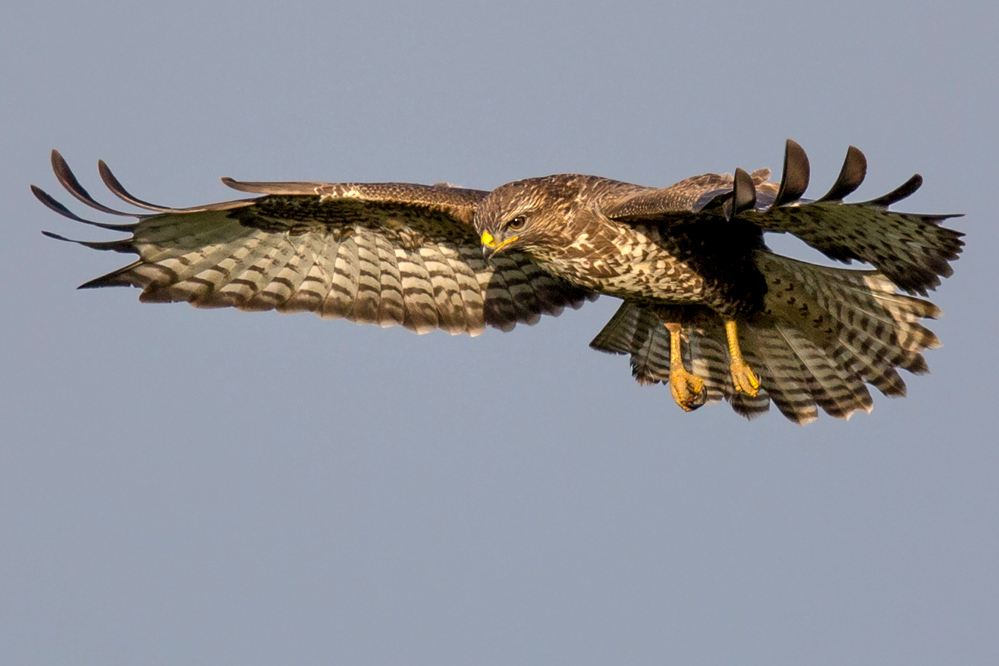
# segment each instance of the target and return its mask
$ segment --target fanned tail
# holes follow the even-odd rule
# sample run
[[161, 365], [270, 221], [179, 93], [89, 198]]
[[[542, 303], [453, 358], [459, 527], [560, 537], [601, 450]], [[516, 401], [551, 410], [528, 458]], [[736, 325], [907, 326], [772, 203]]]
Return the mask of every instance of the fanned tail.
[[762, 251], [756, 261], [769, 286], [763, 313], [738, 322], [743, 355], [760, 378], [761, 390], [755, 398], [735, 391], [730, 379], [723, 321], [705, 306], [653, 307], [626, 302], [590, 345], [602, 351], [630, 354], [634, 377], [643, 383], [669, 383], [669, 335], [662, 321], [683, 322], [682, 349], [684, 366], [704, 380], [708, 403], [727, 399], [738, 413], [751, 418], [766, 412], [771, 401], [789, 419], [803, 425], [817, 418], [819, 408], [835, 418], [848, 418], [857, 411], [870, 412], [873, 402], [865, 384], [870, 384], [887, 396], [905, 396], [905, 384], [897, 371], [898, 367], [918, 375], [929, 371], [921, 352], [940, 345], [938, 338], [919, 321], [940, 316], [940, 310], [930, 302], [898, 293], [895, 285], [878, 272], [837, 269], [805, 263]]
[[671, 359], [669, 334], [663, 324], [663, 320], [683, 322], [681, 346], [684, 366], [704, 381], [707, 404], [727, 399], [737, 412], [751, 419], [768, 411], [770, 400], [764, 390], [754, 397], [735, 391], [729, 372], [729, 361], [725, 343], [725, 332], [721, 319], [708, 308], [701, 306], [644, 306], [626, 301], [590, 344], [592, 348], [605, 352], [630, 355], [632, 374], [640, 384], [668, 383]]

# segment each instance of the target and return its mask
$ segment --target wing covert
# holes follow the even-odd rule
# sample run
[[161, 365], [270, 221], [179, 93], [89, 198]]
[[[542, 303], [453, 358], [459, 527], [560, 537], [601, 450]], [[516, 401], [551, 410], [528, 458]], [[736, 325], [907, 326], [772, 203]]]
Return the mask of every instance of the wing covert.
[[837, 180], [826, 194], [816, 200], [802, 199], [808, 184], [810, 170], [806, 154], [797, 143], [787, 140], [783, 176], [779, 186], [765, 181], [770, 171], [760, 170], [750, 176], [741, 170], [736, 171], [737, 179], [727, 175], [708, 174], [687, 179], [668, 188], [644, 190], [632, 196], [604, 207], [605, 214], [618, 221], [647, 224], [654, 222], [667, 225], [711, 219], [737, 217], [770, 232], [791, 233], [832, 259], [847, 262], [858, 260], [872, 265], [903, 290], [924, 295], [953, 272], [950, 262], [957, 258], [963, 246], [962, 233], [941, 226], [942, 221], [957, 216], [890, 212], [889, 207], [914, 193], [923, 181], [917, 174], [888, 194], [865, 202], [846, 203], [842, 200], [858, 188], [866, 175], [867, 163], [862, 152], [851, 146]]
[[[41, 189], [31, 186], [37, 198], [50, 209], [77, 221], [131, 234], [130, 238], [107, 242], [74, 241], [91, 248], [138, 254], [135, 262], [84, 284], [80, 287], [138, 286], [144, 303], [187, 301], [196, 307], [233, 307], [243, 310], [312, 311], [322, 317], [388, 326], [399, 325], [421, 333], [439, 328], [455, 334], [479, 335], [487, 324], [507, 331], [519, 323], [535, 324], [542, 314], [558, 315], [566, 305], [578, 307], [591, 295], [547, 274], [524, 255], [512, 253], [491, 264], [485, 260], [471, 222], [477, 205], [488, 193], [444, 185], [333, 183], [257, 183], [223, 179], [229, 187], [263, 196], [182, 209], [153, 205], [130, 194], [102, 161], [99, 166], [101, 178], [115, 196], [150, 213], [123, 213], [99, 203], [83, 188], [59, 153], [53, 151], [53, 167], [60, 181], [75, 198], [100, 212], [137, 217], [135, 224], [115, 225], [93, 222], [77, 216]], [[69, 239], [44, 231], [52, 238]]]

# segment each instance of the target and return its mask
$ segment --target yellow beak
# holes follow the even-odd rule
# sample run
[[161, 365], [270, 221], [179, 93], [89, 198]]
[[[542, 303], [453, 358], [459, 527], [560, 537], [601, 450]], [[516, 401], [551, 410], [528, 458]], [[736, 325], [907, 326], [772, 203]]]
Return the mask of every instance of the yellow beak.
[[486, 259], [488, 259], [494, 254], [509, 244], [519, 239], [519, 236], [515, 236], [498, 243], [494, 237], [487, 230], [481, 234], [481, 243], [483, 247], [483, 253]]

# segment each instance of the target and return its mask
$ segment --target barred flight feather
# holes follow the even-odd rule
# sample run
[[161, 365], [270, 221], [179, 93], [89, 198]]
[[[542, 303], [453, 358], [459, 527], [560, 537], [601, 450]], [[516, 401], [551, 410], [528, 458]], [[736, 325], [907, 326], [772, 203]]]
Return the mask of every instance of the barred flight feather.
[[381, 268], [376, 245], [371, 235], [366, 233], [355, 233], [350, 238], [356, 247], [357, 287], [356, 292], [343, 294], [342, 299], [344, 304], [343, 311], [348, 320], [368, 324], [378, 323], [378, 316], [381, 294]]
[[[173, 209], [148, 203], [128, 193], [102, 162], [100, 175], [115, 196], [157, 214], [135, 213], [138, 222], [132, 225], [103, 224], [80, 218], [39, 188], [32, 188], [39, 200], [53, 211], [82, 223], [133, 234], [128, 240], [87, 246], [138, 253], [139, 261], [85, 283], [85, 287], [138, 285], [143, 302], [187, 301], [198, 307], [235, 307], [246, 310], [313, 311], [319, 316], [387, 326], [400, 325], [421, 333], [440, 328], [452, 333], [480, 334], [488, 324], [508, 331], [518, 323], [534, 324], [542, 314], [559, 314], [566, 304], [576, 308], [593, 295], [547, 274], [522, 255], [512, 255], [495, 265], [485, 261], [470, 219], [475, 205], [488, 193], [451, 187], [401, 184], [241, 183], [227, 179], [228, 185], [265, 196], [185, 209]], [[81, 185], [60, 155], [53, 151], [53, 166], [61, 182], [76, 199], [97, 210], [117, 215], [130, 215], [98, 203]]]
[[[724, 398], [730, 398], [734, 392], [729, 376], [727, 356], [723, 348], [717, 340], [709, 335], [708, 331], [702, 328], [689, 328], [685, 330], [690, 359], [690, 369], [692, 373], [703, 379], [707, 393], [706, 402], [716, 402]], [[669, 336], [663, 327], [663, 336]]]
[[[466, 332], [474, 336], [480, 334], [483, 330], [483, 298], [472, 265], [467, 261], [463, 261], [460, 250], [449, 245], [441, 244], [439, 249], [443, 257], [454, 274], [456, 287], [453, 298], [455, 309], [460, 312], [464, 322], [464, 330], [459, 332]], [[481, 252], [476, 259], [481, 261]]]
[[651, 384], [668, 382], [671, 363], [676, 362], [683, 365], [683, 359], [671, 359], [668, 336], [657, 335], [655, 325], [662, 326], [659, 322], [643, 328], [642, 337], [635, 340], [639, 343], [635, 353], [631, 355], [632, 374], [640, 384]]
[[377, 316], [377, 322], [383, 327], [405, 324], [405, 306], [402, 288], [402, 276], [397, 259], [396, 250], [383, 236], [375, 234], [374, 239], [381, 269], [379, 299]]
[[304, 284], [305, 288], [315, 293], [319, 300], [318, 313], [320, 317], [327, 319], [345, 318], [351, 312], [355, 297], [359, 291], [360, 272], [359, 259], [356, 241], [352, 236], [341, 240], [332, 248], [332, 252], [322, 252], [319, 256]]
[[[321, 268], [316, 268], [326, 247], [318, 237], [304, 234], [299, 242], [299, 250], [294, 260], [282, 269], [278, 276], [278, 280], [286, 280], [282, 294], [287, 290], [287, 295], [274, 306], [278, 312], [287, 313], [313, 311], [318, 311], [328, 289], [322, 278]], [[338, 251], [336, 244], [329, 248], [334, 252]], [[312, 289], [317, 285], [322, 286], [321, 290]], [[312, 280], [307, 282], [311, 275]]]
[[893, 365], [888, 361], [871, 358], [868, 351], [861, 350], [846, 339], [841, 339], [834, 350], [834, 356], [841, 364], [857, 373], [867, 382], [873, 385], [884, 395], [892, 397], [903, 397], [906, 393], [906, 385]]
[[817, 419], [816, 405], [806, 378], [806, 371], [801, 360], [776, 329], [769, 327], [746, 326], [743, 332], [745, 345], [742, 350], [747, 360], [759, 374], [760, 383], [776, 406], [787, 418], [800, 424], [805, 424]]
[[869, 394], [862, 384], [858, 387], [854, 381], [850, 386], [845, 378], [831, 362], [831, 358], [826, 351], [818, 348], [800, 330], [780, 324], [775, 328], [800, 361], [804, 370], [802, 375], [815, 403], [831, 416], [848, 419], [854, 411], [861, 410], [869, 412], [873, 405]]

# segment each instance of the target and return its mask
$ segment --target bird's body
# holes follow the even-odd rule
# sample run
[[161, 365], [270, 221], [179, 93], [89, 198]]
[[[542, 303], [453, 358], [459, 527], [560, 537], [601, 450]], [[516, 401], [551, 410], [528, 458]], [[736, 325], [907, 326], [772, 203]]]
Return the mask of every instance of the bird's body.
[[[898, 291], [924, 294], [949, 273], [962, 245], [959, 234], [939, 225], [948, 216], [893, 213], [887, 208], [919, 187], [918, 175], [890, 194], [856, 205], [841, 201], [863, 181], [867, 161], [852, 147], [839, 177], [830, 192], [814, 202], [801, 199], [808, 180], [808, 162], [799, 146], [789, 141], [782, 182], [769, 183], [769, 170], [695, 176], [666, 188], [651, 188], [594, 176], [564, 174], [507, 183], [490, 192], [441, 185], [332, 183], [249, 183], [223, 179], [231, 187], [263, 196], [187, 209], [158, 207], [131, 196], [101, 162], [101, 176], [113, 194], [147, 211], [136, 224], [116, 225], [84, 221], [36, 187], [34, 192], [45, 205], [74, 220], [132, 234], [128, 240], [83, 244], [94, 248], [136, 253], [139, 261], [82, 285], [88, 287], [131, 285], [143, 288], [143, 301], [188, 301], [199, 307], [231, 306], [247, 310], [312, 311], [329, 318], [476, 335], [489, 325], [506, 330], [603, 294], [623, 299], [622, 307], [591, 344], [595, 349], [630, 355], [634, 377], [643, 383], [668, 382], [678, 404], [687, 410], [724, 398], [746, 417], [763, 413], [772, 400], [785, 415], [801, 424], [815, 418], [817, 407], [842, 418], [872, 405], [865, 381], [888, 395], [904, 395], [905, 386], [895, 368], [926, 372], [921, 350], [939, 343], [917, 320], [940, 314], [936, 306]], [[833, 259], [867, 261], [875, 270], [825, 268], [776, 255], [764, 245], [764, 231], [792, 233]], [[56, 152], [52, 162], [60, 182], [79, 200], [102, 212], [123, 215], [93, 200]]]
[[[542, 191], [546, 198], [541, 207], [556, 221], [549, 226], [558, 233], [519, 247], [549, 272], [578, 287], [641, 304], [706, 304], [721, 313], [748, 313], [760, 309], [765, 285], [752, 257], [763, 247], [763, 233], [759, 227], [739, 220], [704, 221], [694, 224], [664, 225], [657, 222], [624, 223], [608, 217], [602, 210], [603, 206], [647, 188], [593, 176], [561, 174], [513, 182], [496, 189], [491, 196], [505, 208], [510, 206], [506, 193], [515, 198], [525, 192]], [[487, 201], [482, 216], [488, 215]]]

